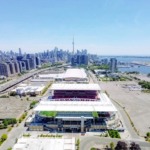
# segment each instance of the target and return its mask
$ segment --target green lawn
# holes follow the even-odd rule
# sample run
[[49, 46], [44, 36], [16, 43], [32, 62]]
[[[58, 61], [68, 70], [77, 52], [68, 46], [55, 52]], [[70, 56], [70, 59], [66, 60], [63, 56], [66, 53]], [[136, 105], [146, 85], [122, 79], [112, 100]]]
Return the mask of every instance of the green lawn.
[[40, 115], [50, 117], [55, 117], [57, 114], [57, 112], [53, 111], [42, 111], [41, 110]]
[[92, 116], [95, 118], [98, 118], [99, 117], [97, 112], [92, 112]]

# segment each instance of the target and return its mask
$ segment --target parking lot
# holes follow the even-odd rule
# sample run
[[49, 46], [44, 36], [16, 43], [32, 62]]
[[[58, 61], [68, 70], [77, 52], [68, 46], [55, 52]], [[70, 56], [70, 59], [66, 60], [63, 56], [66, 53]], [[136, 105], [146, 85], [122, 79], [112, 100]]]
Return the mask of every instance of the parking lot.
[[137, 84], [136, 82], [132, 81], [120, 81], [116, 82], [112, 81], [113, 82], [100, 82], [101, 87], [104, 91], [106, 90], [110, 97], [112, 99], [116, 101], [123, 106], [128, 113], [136, 128], [139, 131], [140, 135], [144, 136], [147, 132], [150, 132], [150, 93], [144, 93], [140, 91], [131, 91], [127, 88], [125, 88], [121, 87], [125, 84]]
[[24, 111], [24, 110], [28, 109], [31, 102], [32, 101], [26, 101], [28, 100], [24, 97], [21, 98], [17, 97], [10, 97], [8, 98], [0, 98], [0, 119], [7, 118], [18, 118]]

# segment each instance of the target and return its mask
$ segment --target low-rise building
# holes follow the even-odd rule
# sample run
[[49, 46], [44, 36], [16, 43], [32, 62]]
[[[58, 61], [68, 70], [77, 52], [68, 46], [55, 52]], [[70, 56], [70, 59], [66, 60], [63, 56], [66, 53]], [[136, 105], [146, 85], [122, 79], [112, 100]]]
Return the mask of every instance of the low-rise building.
[[17, 88], [14, 89], [10, 92], [14, 92], [18, 95], [31, 95], [32, 96], [41, 95], [43, 90], [44, 90], [45, 86], [46, 85], [42, 85], [36, 86], [24, 84], [20, 84]]
[[17, 142], [14, 146], [12, 150], [75, 150], [75, 138], [65, 138], [57, 137], [56, 135], [53, 137], [52, 137], [49, 135], [46, 136], [48, 137], [23, 137], [18, 139]]

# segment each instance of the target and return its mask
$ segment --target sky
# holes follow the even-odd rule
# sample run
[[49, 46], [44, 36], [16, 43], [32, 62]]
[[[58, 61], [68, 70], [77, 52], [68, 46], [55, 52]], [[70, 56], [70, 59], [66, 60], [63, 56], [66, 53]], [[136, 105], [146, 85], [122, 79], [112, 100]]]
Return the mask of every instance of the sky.
[[68, 50], [72, 51], [72, 40], [74, 35], [75, 43], [75, 49], [87, 49], [89, 53], [104, 55], [150, 55], [150, 10], [149, 8], [150, 4], [150, 0], [0, 0], [0, 50], [4, 50], [6, 51], [11, 50], [18, 51], [18, 48], [21, 48], [23, 52], [39, 52], [47, 49], [52, 50], [55, 46], [61, 49]]

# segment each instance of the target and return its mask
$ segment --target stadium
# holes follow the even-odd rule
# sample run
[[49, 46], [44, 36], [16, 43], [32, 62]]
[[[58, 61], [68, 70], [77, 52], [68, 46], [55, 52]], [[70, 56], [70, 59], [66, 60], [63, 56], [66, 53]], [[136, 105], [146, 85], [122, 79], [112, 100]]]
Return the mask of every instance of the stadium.
[[49, 96], [46, 100], [40, 101], [40, 102], [34, 109], [34, 115], [26, 121], [26, 124], [29, 128], [29, 130], [36, 131], [38, 130], [43, 131], [43, 130], [53, 132], [80, 132], [84, 133], [85, 132], [98, 131], [112, 129], [118, 129], [121, 127], [120, 122], [118, 115], [117, 110], [110, 100], [106, 94], [101, 92], [100, 86], [97, 84], [76, 84], [78, 83], [72, 84], [67, 84], [63, 83], [55, 84], [55, 83], [50, 88], [51, 92], [51, 96]]

